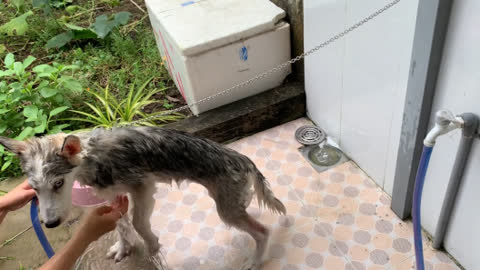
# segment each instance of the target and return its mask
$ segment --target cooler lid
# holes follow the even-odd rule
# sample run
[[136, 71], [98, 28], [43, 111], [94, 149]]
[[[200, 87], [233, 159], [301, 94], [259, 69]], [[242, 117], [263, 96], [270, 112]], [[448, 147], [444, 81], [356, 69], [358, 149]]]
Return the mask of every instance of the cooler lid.
[[146, 0], [146, 4], [151, 13], [150, 16], [154, 16], [163, 27], [166, 33], [180, 50], [183, 55], [192, 55], [228, 44], [274, 29], [276, 24], [285, 17], [285, 12], [274, 4], [268, 0]]

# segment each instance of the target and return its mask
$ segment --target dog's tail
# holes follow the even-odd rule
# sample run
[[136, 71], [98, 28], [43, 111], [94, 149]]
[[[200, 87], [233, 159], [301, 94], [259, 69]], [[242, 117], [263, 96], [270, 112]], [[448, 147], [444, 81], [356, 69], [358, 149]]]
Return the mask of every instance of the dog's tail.
[[256, 169], [256, 171], [253, 183], [254, 183], [254, 187], [257, 197], [258, 204], [269, 209], [274, 213], [286, 215], [286, 208], [280, 200], [276, 198], [271, 189], [269, 184], [261, 172]]

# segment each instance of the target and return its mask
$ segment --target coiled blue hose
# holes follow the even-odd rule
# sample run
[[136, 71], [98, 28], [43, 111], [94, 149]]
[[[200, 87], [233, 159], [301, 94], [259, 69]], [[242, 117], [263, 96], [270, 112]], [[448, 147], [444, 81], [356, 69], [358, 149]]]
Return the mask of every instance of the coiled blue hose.
[[48, 257], [49, 258], [53, 257], [54, 256], [54, 252], [44, 233], [39, 220], [38, 216], [37, 205], [38, 201], [36, 197], [34, 197], [31, 202], [30, 215], [33, 227], [38, 238], [42, 246]]
[[412, 213], [414, 236], [414, 242], [416, 261], [416, 270], [424, 270], [425, 268], [424, 264], [423, 247], [422, 239], [421, 214], [421, 200], [424, 183], [427, 170], [433, 147], [424, 146], [419, 165], [417, 172], [414, 189], [413, 200], [413, 206]]

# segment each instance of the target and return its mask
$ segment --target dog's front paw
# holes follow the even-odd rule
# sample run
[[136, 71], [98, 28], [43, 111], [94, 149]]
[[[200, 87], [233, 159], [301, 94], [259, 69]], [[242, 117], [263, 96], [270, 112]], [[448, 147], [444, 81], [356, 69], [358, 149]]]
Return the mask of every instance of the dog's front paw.
[[252, 257], [246, 259], [240, 268], [240, 270], [260, 270], [260, 263], [256, 262]]
[[107, 258], [111, 259], [113, 258], [115, 262], [119, 262], [130, 254], [132, 250], [132, 246], [128, 243], [124, 241], [118, 241], [113, 245], [111, 246], [108, 253], [107, 254]]

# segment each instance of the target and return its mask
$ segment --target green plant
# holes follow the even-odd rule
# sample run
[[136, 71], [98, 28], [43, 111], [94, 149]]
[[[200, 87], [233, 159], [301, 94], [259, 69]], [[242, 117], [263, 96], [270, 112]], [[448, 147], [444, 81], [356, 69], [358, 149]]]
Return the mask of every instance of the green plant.
[[13, 5], [16, 9], [17, 13], [22, 12], [24, 11], [26, 7], [25, 2], [25, 0], [12, 0], [10, 1], [11, 5]]
[[86, 105], [91, 109], [92, 113], [74, 110], [72, 111], [87, 118], [70, 118], [67, 120], [81, 121], [89, 123], [96, 127], [111, 128], [115, 126], [127, 125], [133, 121], [138, 125], [147, 125], [151, 126], [156, 125], [156, 121], [163, 122], [175, 121], [185, 117], [179, 113], [165, 114], [165, 112], [149, 113], [144, 113], [144, 107], [158, 101], [151, 99], [155, 94], [165, 90], [165, 88], [161, 89], [146, 90], [146, 86], [150, 83], [151, 78], [144, 83], [135, 91], [135, 84], [131, 84], [128, 95], [125, 99], [121, 100], [110, 93], [108, 85], [101, 93], [90, 92], [96, 99], [99, 105], [94, 105], [86, 101]]
[[101, 0], [100, 2], [108, 5], [112, 7], [115, 7], [119, 5], [120, 4], [120, 0]]
[[8, 22], [1, 26], [0, 27], [0, 34], [8, 35], [9, 36], [20, 35], [24, 35], [27, 30], [28, 30], [29, 26], [26, 20], [29, 16], [33, 15], [33, 11], [28, 11], [22, 15], [12, 19]]
[[[4, 60], [4, 70], [0, 70], [0, 135], [7, 136], [19, 140], [23, 140], [38, 134], [50, 134], [60, 132], [71, 124], [58, 122], [58, 117], [72, 107], [71, 100], [79, 96], [82, 91], [81, 83], [70, 75], [79, 67], [72, 65], [67, 66], [55, 63], [51, 65], [45, 64], [36, 66], [29, 70], [30, 65], [35, 61], [35, 57], [29, 56], [23, 62], [15, 61], [13, 54], [8, 54]], [[18, 174], [18, 166], [9, 167], [16, 162], [13, 155], [5, 151], [4, 147], [0, 147], [0, 158], [3, 162], [0, 171], [4, 172], [8, 169], [6, 173], [12, 176]]]
[[49, 15], [51, 14], [53, 9], [56, 8], [65, 8], [73, 2], [73, 0], [32, 0], [32, 6], [35, 8], [42, 9], [44, 13], [44, 14]]
[[[151, 78], [155, 78], [152, 82], [153, 86], [148, 87], [163, 88], [170, 85], [168, 73], [162, 63], [160, 55], [150, 26], [146, 23], [138, 26], [133, 34], [124, 35], [116, 31], [112, 32], [107, 40], [102, 40], [100, 44], [88, 44], [80, 48], [76, 48], [68, 53], [63, 53], [59, 52], [56, 59], [75, 64], [81, 67], [81, 72], [86, 75], [83, 84], [92, 88], [97, 87], [91, 82], [97, 82], [104, 87], [106, 82], [109, 82], [110, 91], [117, 96], [122, 96], [126, 97], [128, 94], [128, 87], [123, 87], [134, 82], [143, 82]], [[161, 94], [157, 94], [155, 98], [160, 98]]]
[[65, 23], [64, 24], [68, 29], [67, 31], [57, 35], [49, 40], [46, 45], [47, 49], [55, 48], [59, 48], [64, 46], [68, 43], [73, 40], [96, 39], [103, 39], [115, 28], [119, 26], [123, 25], [127, 23], [131, 15], [129, 12], [119, 12], [110, 17], [105, 14], [98, 16], [93, 24], [91, 24], [88, 28], [84, 28], [76, 25]]

